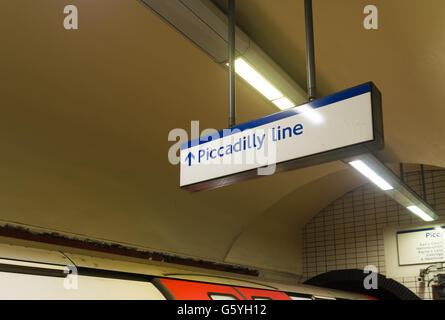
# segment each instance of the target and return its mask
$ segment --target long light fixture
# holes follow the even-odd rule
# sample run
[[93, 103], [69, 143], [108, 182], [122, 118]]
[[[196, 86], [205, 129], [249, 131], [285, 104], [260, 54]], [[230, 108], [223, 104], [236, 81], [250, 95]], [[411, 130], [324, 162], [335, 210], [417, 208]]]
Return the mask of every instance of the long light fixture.
[[282, 97], [282, 98], [272, 101], [276, 106], [282, 110], [288, 109], [294, 107], [294, 103], [287, 98], [286, 97]]
[[[248, 63], [242, 58], [237, 58], [235, 61], [235, 71], [236, 73], [281, 110], [289, 109], [295, 107], [295, 103], [285, 96], [277, 89]], [[301, 113], [303, 117], [304, 117], [314, 124], [319, 125], [324, 122], [324, 118], [316, 111], [307, 104], [304, 104], [296, 107], [296, 110]]]
[[374, 183], [390, 197], [414, 214], [424, 220], [429, 222], [437, 219], [438, 217], [428, 203], [417, 194], [396, 175], [392, 170], [387, 167], [377, 158], [370, 153], [343, 160], [348, 164]]
[[288, 109], [294, 107], [295, 105], [290, 99], [285, 96], [268, 81], [242, 58], [237, 58], [235, 61], [235, 72], [264, 96], [282, 110]]
[[432, 221], [435, 220], [418, 207], [416, 206], [410, 206], [406, 208], [416, 215], [425, 221]]
[[[229, 57], [227, 48], [228, 38], [228, 17], [213, 1], [205, 0], [171, 0], [167, 1], [153, 0], [139, 0], [186, 37], [189, 39], [218, 64], [226, 65]], [[258, 74], [262, 76], [267, 82], [266, 87], [270, 88], [270, 84], [276, 90], [280, 92], [280, 96], [269, 100], [282, 110], [306, 103], [308, 94], [269, 56], [250, 38], [239, 28], [235, 27], [236, 39], [235, 43], [236, 55], [240, 58]], [[260, 83], [265, 84], [261, 79]]]
[[[235, 61], [235, 72], [259, 92], [280, 109], [283, 110], [289, 109], [295, 107], [295, 103], [285, 96], [249, 64], [242, 58], [237, 58]], [[324, 118], [315, 110], [307, 104], [304, 104], [296, 107], [296, 110], [312, 123], [316, 125], [320, 125], [324, 122]], [[227, 62], [226, 66], [228, 66]]]
[[348, 163], [375, 184], [381, 189], [384, 191], [393, 189], [393, 187], [387, 182], [383, 179], [365, 164], [363, 161], [359, 160], [355, 160]]

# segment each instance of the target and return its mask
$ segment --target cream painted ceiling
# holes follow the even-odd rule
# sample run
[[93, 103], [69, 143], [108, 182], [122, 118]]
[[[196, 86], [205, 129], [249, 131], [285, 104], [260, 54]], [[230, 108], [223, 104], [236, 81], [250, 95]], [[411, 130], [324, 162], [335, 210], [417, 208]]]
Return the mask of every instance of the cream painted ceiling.
[[[301, 227], [318, 211], [344, 193], [363, 183], [362, 179], [338, 161], [201, 193], [191, 193], [179, 189], [179, 167], [168, 163], [167, 153], [172, 143], [167, 140], [168, 132], [175, 127], [189, 129], [191, 120], [199, 120], [201, 128], [224, 128], [227, 122], [227, 73], [190, 42], [136, 0], [18, 0], [1, 2], [0, 101], [1, 108], [0, 127], [0, 218], [3, 224], [14, 222], [20, 225], [159, 251], [212, 260], [300, 274]], [[379, 31], [365, 31], [362, 26], [364, 1], [350, 0], [314, 0], [317, 74], [320, 95], [327, 95], [369, 80], [373, 80], [382, 92], [386, 145], [384, 155], [388, 160], [444, 166], [445, 154], [441, 79], [445, 69], [444, 22], [440, 15], [445, 6], [444, 1], [372, 1], [379, 7], [380, 27]], [[305, 82], [303, 1], [291, 0], [240, 0], [237, 5], [239, 25], [304, 88]], [[237, 84], [238, 124], [276, 111], [243, 82]], [[63, 6], [76, 3], [79, 10], [79, 31], [63, 30]]]

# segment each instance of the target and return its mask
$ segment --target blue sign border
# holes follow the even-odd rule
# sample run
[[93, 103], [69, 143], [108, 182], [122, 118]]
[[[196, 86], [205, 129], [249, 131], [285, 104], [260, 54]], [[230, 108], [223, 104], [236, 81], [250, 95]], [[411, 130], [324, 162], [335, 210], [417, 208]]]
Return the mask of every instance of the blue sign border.
[[[410, 233], [426, 231], [431, 231], [436, 229], [432, 227], [430, 228], [416, 229], [403, 231], [399, 231], [396, 233], [397, 235], [400, 234]], [[445, 229], [445, 226], [439, 226], [440, 228]]]
[[[350, 89], [348, 89], [343, 91], [302, 105], [297, 106], [291, 109], [272, 114], [255, 120], [238, 125], [229, 129], [229, 130], [235, 130], [231, 133], [223, 130], [228, 130], [228, 129], [220, 130], [219, 132], [219, 137], [228, 136], [232, 134], [241, 132], [248, 129], [252, 129], [263, 125], [302, 113], [302, 112], [298, 110], [301, 106], [306, 105], [314, 109], [320, 108], [332, 104], [336, 102], [345, 100], [365, 93], [371, 92], [371, 83], [366, 83]], [[209, 135], [204, 137], [198, 138], [182, 144], [181, 146], [181, 150], [185, 150], [195, 146], [201, 145], [212, 141], [213, 135]]]

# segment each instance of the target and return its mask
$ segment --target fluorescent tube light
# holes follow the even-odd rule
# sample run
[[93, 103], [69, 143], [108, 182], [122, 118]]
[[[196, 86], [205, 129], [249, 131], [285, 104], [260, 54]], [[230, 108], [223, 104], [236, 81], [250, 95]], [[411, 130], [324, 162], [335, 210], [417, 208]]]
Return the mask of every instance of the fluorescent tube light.
[[272, 85], [262, 76], [245, 61], [241, 58], [235, 59], [235, 69], [236, 73], [242, 77], [246, 81], [256, 89], [268, 99], [273, 100], [279, 99], [283, 97], [283, 94]]
[[68, 270], [66, 266], [49, 264], [39, 263], [29, 261], [13, 260], [15, 259], [0, 258], [0, 264], [12, 265], [17, 266], [29, 267], [43, 269], [48, 269], [61, 271]]
[[288, 99], [289, 98], [283, 97], [272, 101], [276, 106], [282, 110], [288, 109], [293, 107], [294, 105], [295, 104]]
[[[235, 61], [235, 72], [247, 82], [251, 85], [269, 100], [282, 110], [286, 110], [295, 106], [295, 103], [285, 96], [269, 82], [259, 73], [252, 67], [242, 58], [237, 58]], [[229, 67], [229, 62], [225, 64]]]
[[425, 221], [432, 221], [435, 220], [418, 207], [416, 206], [410, 206], [406, 208], [409, 210]]
[[389, 168], [380, 160], [371, 153], [368, 153], [342, 160], [356, 169], [370, 180], [386, 193], [386, 195], [425, 221], [433, 221], [439, 219], [433, 208], [423, 199], [407, 185]]
[[363, 162], [360, 160], [356, 160], [348, 163], [379, 187], [380, 189], [384, 190], [384, 191], [393, 189], [393, 187], [371, 169]]

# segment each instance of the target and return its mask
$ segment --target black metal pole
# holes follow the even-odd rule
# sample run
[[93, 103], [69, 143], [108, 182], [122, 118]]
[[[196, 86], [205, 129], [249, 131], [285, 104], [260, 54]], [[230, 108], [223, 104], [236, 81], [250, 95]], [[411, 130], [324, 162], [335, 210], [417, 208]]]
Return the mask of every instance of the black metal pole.
[[306, 35], [306, 44], [307, 66], [307, 79], [308, 95], [309, 101], [316, 99], [316, 88], [315, 67], [314, 44], [313, 20], [312, 7], [312, 0], [304, 0], [305, 13]]
[[427, 201], [426, 194], [425, 175], [424, 177], [424, 168], [423, 163], [421, 166], [420, 164], [421, 172], [422, 185], [423, 193], [423, 197], [425, 201]]
[[229, 70], [229, 127], [235, 126], [235, 73], [235, 67], [234, 63], [235, 59], [235, 6], [235, 0], [228, 0], [228, 19], [229, 17], [228, 26], [228, 42]]

